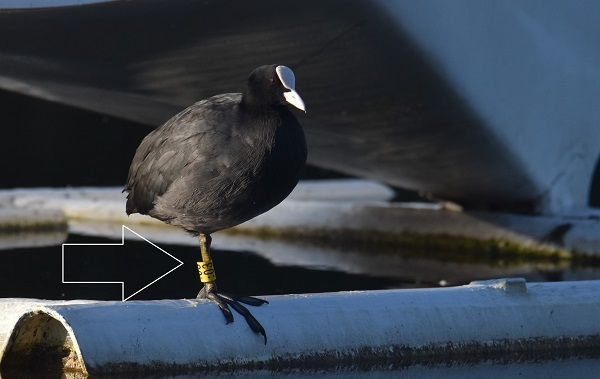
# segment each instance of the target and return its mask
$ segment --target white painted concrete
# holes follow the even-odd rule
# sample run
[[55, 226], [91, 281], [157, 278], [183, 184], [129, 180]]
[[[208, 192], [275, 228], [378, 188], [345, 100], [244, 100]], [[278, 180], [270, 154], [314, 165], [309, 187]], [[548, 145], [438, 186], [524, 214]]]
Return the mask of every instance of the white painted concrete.
[[[445, 235], [467, 237], [482, 240], [505, 240], [529, 246], [539, 245], [558, 227], [569, 225], [567, 230], [555, 241], [556, 247], [591, 254], [600, 254], [600, 218], [595, 215], [533, 216], [485, 212], [465, 212], [441, 204], [419, 203], [389, 203], [391, 192], [387, 187], [372, 182], [356, 180], [338, 180], [321, 182], [302, 182], [290, 197], [268, 212], [235, 228], [238, 232], [253, 233], [268, 230], [276, 232], [289, 232], [309, 235], [313, 233], [363, 233], [370, 231], [392, 235], [403, 233], [413, 233], [419, 235]], [[63, 212], [72, 228], [82, 221], [92, 221], [99, 223], [125, 224], [135, 230], [138, 225], [164, 227], [163, 222], [137, 214], [127, 216], [124, 211], [125, 196], [119, 188], [71, 188], [67, 189], [21, 189], [0, 191], [1, 216], [5, 209], [18, 208], [22, 213], [49, 210]]]
[[505, 279], [452, 288], [376, 291], [266, 297], [271, 304], [251, 309], [253, 314], [264, 325], [269, 338], [266, 346], [261, 337], [252, 333], [240, 315], [233, 324], [226, 325], [218, 308], [208, 301], [178, 300], [76, 303], [34, 301], [25, 299], [0, 299], [0, 356], [5, 357], [9, 350], [28, 342], [15, 340], [7, 346], [8, 336], [26, 326], [24, 321], [15, 326], [15, 322], [25, 313], [33, 310], [46, 313], [58, 319], [67, 330], [74, 343], [74, 348], [89, 372], [96, 373], [129, 369], [168, 370], [183, 368], [228, 370], [241, 367], [294, 367], [300, 365], [340, 363], [348, 364], [370, 359], [384, 361], [388, 359], [417, 363], [420, 354], [431, 361], [453, 359], [474, 359], [504, 352], [504, 359], [512, 353], [536, 353], [547, 358], [562, 353], [570, 354], [567, 349], [597, 344], [600, 333], [600, 281], [526, 284], [520, 279]]

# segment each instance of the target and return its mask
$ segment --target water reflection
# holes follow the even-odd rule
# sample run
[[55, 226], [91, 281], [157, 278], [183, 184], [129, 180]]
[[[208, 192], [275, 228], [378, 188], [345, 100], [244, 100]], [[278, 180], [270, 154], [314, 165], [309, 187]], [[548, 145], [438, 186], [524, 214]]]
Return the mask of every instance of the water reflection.
[[[241, 235], [221, 233], [213, 234], [213, 247], [218, 250], [241, 252], [268, 260], [275, 267], [299, 267], [313, 271], [332, 271], [369, 277], [394, 279], [399, 282], [401, 287], [420, 287], [467, 284], [471, 281], [507, 277], [523, 277], [530, 281], [555, 281], [600, 279], [600, 266], [596, 260], [583, 265], [567, 261], [559, 261], [537, 257], [520, 257], [516, 254], [509, 258], [483, 251], [470, 251], [466, 259], [460, 253], [433, 249], [408, 250], [404, 248], [384, 244], [368, 243], [357, 244], [342, 240], [318, 241], [300, 238], [291, 239], [263, 238]], [[134, 229], [154, 242], [197, 248], [197, 240], [177, 228], [151, 225], [134, 225]], [[76, 221], [70, 225], [72, 231], [82, 235], [101, 236], [112, 238], [120, 238], [120, 225], [94, 222]]]
[[[471, 281], [507, 277], [525, 277], [529, 282], [542, 281], [580, 280], [600, 279], [599, 265], [576, 266], [567, 261], [535, 260], [523, 259], [508, 261], [496, 256], [470, 254], [471, 260], [460, 259], [456, 254], [447, 254], [443, 251], [409, 250], [387, 246], [322, 243], [317, 243], [298, 238], [294, 240], [264, 239], [248, 236], [217, 233], [213, 236], [214, 259], [219, 271], [220, 286], [234, 292], [257, 295], [399, 288], [429, 287], [466, 284]], [[121, 239], [121, 224], [78, 221], [70, 225], [71, 234], [56, 232], [48, 233], [0, 234], [0, 266], [12, 268], [0, 278], [0, 297], [27, 297], [51, 299], [86, 298], [104, 300], [118, 299], [120, 295], [119, 287], [91, 285], [65, 285], [61, 283], [61, 244], [65, 242], [74, 243], [113, 243]], [[198, 258], [198, 244], [196, 239], [175, 228], [151, 225], [130, 225], [134, 230], [186, 263], [182, 267], [142, 293], [134, 299], [184, 298], [195, 297], [199, 286], [194, 264]], [[144, 259], [134, 242], [121, 257], [125, 266], [136, 267]], [[105, 262], [109, 271], [115, 262]]]
[[24, 248], [55, 246], [62, 244], [68, 237], [68, 231], [54, 231], [41, 231], [37, 232], [31, 231], [0, 232], [0, 251], [5, 250]]
[[284, 369], [275, 371], [269, 370], [241, 370], [233, 372], [221, 372], [212, 370], [190, 374], [176, 375], [169, 375], [134, 373], [129, 373], [125, 375], [94, 375], [86, 376], [80, 373], [32, 373], [16, 372], [2, 373], [0, 379], [104, 379], [192, 379], [212, 377], [237, 378], [274, 378], [374, 378], [378, 379], [403, 377], [412, 378], [446, 378], [451, 379], [490, 378], [576, 378], [581, 379], [596, 378], [600, 369], [600, 359], [578, 358], [570, 358], [551, 361], [535, 360], [537, 361], [501, 360], [473, 363], [449, 362], [442, 365], [415, 365], [399, 367], [392, 362], [386, 367], [361, 368], [351, 367], [341, 367], [324, 370], [288, 370]]

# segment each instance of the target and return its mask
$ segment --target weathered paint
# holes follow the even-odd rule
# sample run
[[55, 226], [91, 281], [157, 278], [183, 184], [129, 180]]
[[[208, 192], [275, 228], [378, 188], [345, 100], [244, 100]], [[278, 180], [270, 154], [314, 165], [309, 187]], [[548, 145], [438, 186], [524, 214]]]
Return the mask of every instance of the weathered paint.
[[188, 300], [73, 303], [31, 303], [32, 309], [26, 310], [18, 299], [2, 300], [3, 317], [11, 313], [10, 308], [17, 307], [20, 317], [10, 325], [4, 341], [0, 340], [3, 367], [26, 360], [18, 356], [31, 341], [31, 323], [38, 325], [49, 316], [59, 322], [46, 324], [68, 331], [50, 333], [56, 336], [69, 336], [72, 341], [65, 343], [65, 338], [35, 339], [41, 346], [36, 352], [44, 352], [43, 344], [48, 342], [55, 357], [57, 349], [71, 348], [60, 361], [76, 362], [79, 358], [89, 373], [149, 372], [154, 371], [174, 373], [197, 371], [223, 371], [245, 369], [333, 368], [342, 365], [358, 367], [394, 365], [398, 367], [429, 363], [458, 362], [477, 362], [521, 356], [544, 358], [572, 356], [594, 357], [600, 353], [600, 299], [597, 295], [600, 288], [600, 281], [525, 284], [522, 279], [507, 279], [499, 281], [479, 282], [466, 286], [436, 289], [374, 291], [267, 297], [269, 305], [251, 309], [267, 330], [269, 342], [265, 347], [261, 337], [251, 332], [239, 316], [234, 323], [226, 325], [217, 307], [208, 301]]

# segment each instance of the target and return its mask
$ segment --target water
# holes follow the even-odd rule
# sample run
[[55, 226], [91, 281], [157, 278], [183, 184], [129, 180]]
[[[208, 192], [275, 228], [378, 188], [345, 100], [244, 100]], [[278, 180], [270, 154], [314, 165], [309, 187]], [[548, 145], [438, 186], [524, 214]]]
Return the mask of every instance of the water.
[[[219, 287], [227, 292], [251, 295], [266, 295], [402, 288], [431, 287], [467, 284], [472, 281], [506, 277], [523, 277], [530, 281], [548, 281], [600, 279], [600, 266], [575, 266], [565, 262], [519, 260], [515, 262], [502, 261], [497, 257], [486, 261], [486, 255], [472, 262], [456, 261], [440, 252], [399, 250], [390, 252], [389, 247], [368, 249], [363, 246], [345, 247], [301, 241], [263, 240], [250, 237], [218, 234], [214, 235], [212, 258], [217, 269]], [[65, 300], [74, 299], [119, 300], [121, 296], [120, 286], [107, 284], [62, 284], [61, 243], [77, 244], [81, 243], [104, 244], [121, 242], [115, 238], [119, 227], [114, 225], [110, 238], [85, 234], [56, 235], [50, 234], [38, 241], [29, 235], [23, 237], [33, 241], [34, 246], [7, 247], [24, 239], [4, 234], [4, 249], [0, 251], [0, 267], [11, 267], [0, 276], [0, 297], [18, 297]], [[141, 228], [145, 236], [169, 253], [183, 261], [183, 266], [132, 298], [138, 300], [194, 298], [200, 287], [195, 263], [200, 258], [196, 239], [182, 233], [169, 231], [166, 236]], [[145, 259], [146, 255], [152, 248], [142, 241], [128, 241], [126, 246], [105, 247], [91, 258], [94, 262], [76, 261], [76, 254], [70, 255], [68, 264], [78, 267], [94, 266], [83, 272], [84, 277], [67, 278], [68, 281], [109, 281], [118, 279], [120, 272], [132, 280], [146, 280], [141, 274], [156, 271], [157, 277], [169, 267], [163, 259]], [[91, 271], [114, 273], [110, 278], [85, 277]]]
[[[213, 236], [213, 260], [217, 269], [219, 288], [227, 292], [259, 296], [281, 294], [442, 286], [466, 284], [473, 280], [520, 276], [532, 281], [600, 279], [600, 268], [594, 265], [578, 266], [563, 262], [521, 260], [517, 262], [503, 261], [497, 258], [458, 262], [443, 252], [396, 250], [374, 244], [367, 246], [340, 244], [316, 243], [303, 240], [289, 241], [273, 239], [268, 240], [218, 233]], [[115, 284], [62, 284], [62, 243], [119, 244], [119, 225], [79, 225], [72, 234], [54, 233], [0, 236], [0, 267], [5, 268], [0, 277], [0, 298], [17, 297], [51, 299], [76, 299], [121, 300], [121, 287]], [[218, 376], [283, 377], [365, 377], [382, 378], [399, 376], [464, 378], [487, 377], [594, 377], [600, 368], [600, 360], [591, 353], [580, 356], [549, 360], [526, 357], [496, 357], [487, 361], [404, 364], [397, 362], [381, 362], [372, 367], [336, 366], [320, 370], [310, 369], [288, 369], [275, 372], [268, 370], [236, 372], [221, 372], [215, 371], [176, 376], [147, 376], [143, 373], [127, 374], [126, 378], [190, 378]], [[197, 239], [170, 229], [132, 226], [141, 234], [182, 261], [184, 265], [132, 298], [137, 300], [194, 298], [200, 287], [195, 263], [199, 258]], [[81, 267], [81, 281], [90, 273], [127, 273], [129, 279], [144, 282], [136, 275], [143, 272], [165, 272], [165, 259], [147, 259], [148, 245], [145, 241], [127, 239], [125, 246], [107, 247], [88, 260], [70, 261], [64, 266]], [[42, 375], [38, 372], [33, 374], [3, 372], [2, 378], [52, 377], [81, 378], [81, 374], [67, 373]]]
[[[219, 377], [230, 378], [354, 378], [374, 378], [378, 379], [403, 377], [420, 379], [431, 378], [464, 379], [487, 378], [542, 378], [549, 379], [576, 378], [580, 379], [597, 378], [600, 367], [600, 359], [573, 358], [548, 361], [539, 360], [533, 361], [520, 361], [516, 360], [506, 361], [492, 361], [477, 363], [449, 363], [441, 365], [416, 365], [405, 367], [397, 367], [392, 364], [386, 367], [361, 368], [351, 367], [340, 367], [329, 370], [291, 370], [271, 371], [265, 370], [229, 372], [207, 372], [203, 373], [163, 376], [159, 375], [130, 373], [122, 376], [102, 376], [92, 375], [87, 378], [134, 379], [189, 379]], [[1, 374], [0, 379], [85, 379], [81, 374], [71, 373], [52, 374], [28, 373], [19, 372]]]
[[[331, 269], [295, 266], [278, 266], [255, 252], [213, 249], [212, 258], [217, 269], [219, 287], [228, 292], [252, 295], [262, 295], [398, 288], [411, 286], [401, 278], [351, 273]], [[25, 247], [8, 250], [0, 250], [0, 267], [11, 267], [0, 278], [0, 298], [17, 297], [51, 299], [72, 299], [121, 300], [121, 285], [101, 284], [63, 284], [61, 276], [62, 270], [61, 245], [40, 247]], [[197, 295], [200, 285], [195, 262], [200, 259], [198, 246], [185, 246], [161, 243], [160, 247], [185, 262], [183, 266], [132, 298], [136, 300], [193, 298]], [[95, 256], [94, 262], [90, 262], [98, 272], [130, 271], [128, 278], [136, 279], [134, 271], [156, 271], [157, 277], [169, 267], [163, 260], [149, 261], [143, 255], [149, 251], [148, 246], [142, 242], [133, 242], [125, 248], [114, 248], [116, 255], [104, 249]], [[77, 235], [70, 235], [65, 243], [86, 243], [103, 244], [119, 242], [108, 238]], [[71, 277], [67, 281], [110, 281], [118, 279], [112, 276], [107, 278], [93, 277]], [[83, 267], [86, 262], [79, 262]]]

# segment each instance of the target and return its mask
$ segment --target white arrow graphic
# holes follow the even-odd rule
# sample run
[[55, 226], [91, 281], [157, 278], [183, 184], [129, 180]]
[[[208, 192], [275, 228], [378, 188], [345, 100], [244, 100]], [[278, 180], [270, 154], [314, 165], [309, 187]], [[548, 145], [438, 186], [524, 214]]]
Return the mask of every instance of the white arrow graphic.
[[[126, 226], [122, 224], [122, 238], [121, 243], [66, 243], [62, 244], [62, 283], [67, 284], [121, 284], [122, 302], [126, 301], [160, 280], [184, 264], [182, 261], [177, 258]], [[127, 229], [131, 233], [142, 239], [174, 260], [178, 262], [178, 264], [163, 274], [129, 296], [125, 297], [125, 281], [69, 281], [65, 279], [65, 248], [72, 246], [125, 246], [125, 230]]]

